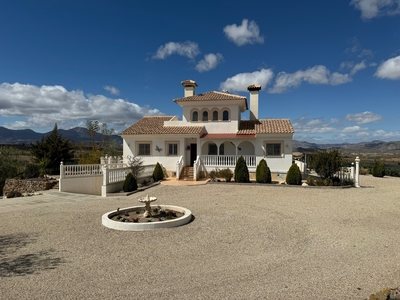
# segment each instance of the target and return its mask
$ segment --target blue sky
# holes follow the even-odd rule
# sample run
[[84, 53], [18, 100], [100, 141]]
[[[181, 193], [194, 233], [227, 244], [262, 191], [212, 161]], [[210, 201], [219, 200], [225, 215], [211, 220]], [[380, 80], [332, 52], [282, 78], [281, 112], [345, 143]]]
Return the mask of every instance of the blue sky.
[[119, 131], [145, 115], [154, 114], [180, 115], [180, 108], [171, 101], [184, 95], [180, 82], [185, 79], [194, 79], [198, 84], [197, 92], [226, 89], [233, 93], [247, 96], [246, 85], [257, 82], [263, 86], [260, 96], [260, 118], [290, 118], [295, 127], [295, 139], [319, 142], [352, 142], [376, 140], [400, 140], [400, 0], [276, 1], [203, 1], [192, 4], [185, 1], [1, 1], [0, 18], [0, 126], [16, 129], [29, 128], [43, 132], [51, 129], [56, 121], [62, 129], [85, 125], [87, 119], [98, 119]]

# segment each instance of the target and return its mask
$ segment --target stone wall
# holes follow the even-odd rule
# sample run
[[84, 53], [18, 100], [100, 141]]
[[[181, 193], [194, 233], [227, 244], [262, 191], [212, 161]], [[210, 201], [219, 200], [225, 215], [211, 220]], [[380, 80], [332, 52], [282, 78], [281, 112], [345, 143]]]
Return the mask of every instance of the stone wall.
[[23, 180], [19, 179], [7, 179], [4, 186], [3, 191], [3, 196], [7, 197], [12, 194], [19, 194], [23, 195], [26, 194], [30, 194], [39, 191], [48, 190], [52, 188], [57, 184], [57, 180], [41, 179], [27, 179]]

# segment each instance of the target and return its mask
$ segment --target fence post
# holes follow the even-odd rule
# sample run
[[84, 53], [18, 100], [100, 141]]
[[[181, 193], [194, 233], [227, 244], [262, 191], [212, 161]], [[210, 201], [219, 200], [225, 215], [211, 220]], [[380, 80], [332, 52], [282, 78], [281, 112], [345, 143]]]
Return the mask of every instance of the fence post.
[[359, 168], [360, 158], [357, 156], [355, 160], [355, 179], [354, 177], [355, 181], [354, 181], [355, 183], [355, 187], [358, 188], [360, 187], [359, 180]]
[[102, 170], [103, 178], [103, 182], [101, 190], [101, 195], [102, 197], [106, 197], [107, 195], [107, 190], [108, 176], [109, 176], [108, 172], [107, 165], [103, 165], [101, 166]]
[[60, 164], [60, 170], [59, 185], [59, 192], [63, 191], [62, 190], [62, 181], [64, 177], [64, 168], [63, 161], [61, 161]]

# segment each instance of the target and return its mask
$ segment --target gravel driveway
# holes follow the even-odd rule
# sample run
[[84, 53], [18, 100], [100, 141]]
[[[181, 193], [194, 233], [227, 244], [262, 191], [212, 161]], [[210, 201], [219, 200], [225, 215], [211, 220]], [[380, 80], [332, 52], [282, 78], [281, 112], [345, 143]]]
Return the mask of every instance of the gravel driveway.
[[[0, 299], [7, 299], [145, 299], [364, 299], [384, 287], [400, 286], [400, 178], [377, 178], [361, 176], [361, 189], [330, 189], [222, 184], [211, 184], [196, 186], [157, 186], [149, 190], [126, 197], [105, 198], [70, 194], [51, 191], [35, 197], [0, 200]], [[196, 220], [182, 227], [145, 232], [121, 232], [108, 229], [101, 225], [101, 215], [110, 210], [139, 204], [136, 199], [148, 193], [159, 198], [158, 203], [184, 206], [193, 212]]]

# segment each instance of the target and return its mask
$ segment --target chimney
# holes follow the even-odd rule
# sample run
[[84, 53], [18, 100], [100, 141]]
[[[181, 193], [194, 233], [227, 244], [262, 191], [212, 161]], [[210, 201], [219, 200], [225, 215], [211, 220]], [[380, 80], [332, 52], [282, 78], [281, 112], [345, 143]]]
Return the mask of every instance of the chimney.
[[197, 83], [193, 80], [185, 80], [181, 82], [181, 83], [184, 88], [184, 97], [187, 97], [195, 95], [195, 88], [197, 87]]
[[259, 91], [261, 90], [261, 86], [256, 84], [251, 84], [253, 85], [248, 86], [248, 90], [250, 93], [250, 120], [257, 120], [258, 118], [258, 109]]

